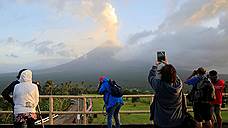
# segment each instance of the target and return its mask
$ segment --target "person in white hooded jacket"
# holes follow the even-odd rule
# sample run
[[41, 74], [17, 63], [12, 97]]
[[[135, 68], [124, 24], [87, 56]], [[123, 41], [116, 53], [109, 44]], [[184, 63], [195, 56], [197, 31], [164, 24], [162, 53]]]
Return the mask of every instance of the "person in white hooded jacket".
[[15, 120], [15, 124], [14, 124], [16, 128], [20, 128], [24, 126], [25, 125], [27, 125], [28, 128], [32, 128], [34, 127], [34, 123], [37, 117], [35, 111], [36, 113], [36, 106], [38, 105], [39, 99], [39, 93], [37, 85], [32, 83], [32, 71], [30, 70], [26, 70], [21, 73], [20, 80], [19, 78], [20, 83], [16, 85], [15, 86], [13, 94], [14, 110]]

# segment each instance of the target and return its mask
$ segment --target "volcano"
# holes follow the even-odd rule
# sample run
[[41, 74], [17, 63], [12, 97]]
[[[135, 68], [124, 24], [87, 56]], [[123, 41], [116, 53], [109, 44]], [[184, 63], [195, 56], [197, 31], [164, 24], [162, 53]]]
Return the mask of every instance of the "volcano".
[[115, 44], [109, 41], [107, 41], [98, 47], [94, 49], [86, 54], [68, 63], [67, 63], [57, 66], [43, 70], [39, 70], [35, 72], [34, 73], [35, 79], [42, 80], [52, 80], [61, 82], [68, 81], [80, 81], [97, 82], [97, 80], [101, 75], [105, 75], [120, 82], [121, 83], [127, 86], [137, 87], [140, 86], [147, 86], [147, 81], [146, 77], [149, 69], [150, 68], [150, 64], [145, 62], [131, 61], [121, 61], [115, 58], [114, 55], [123, 48], [123, 47], [115, 45]]
[[[117, 81], [123, 86], [131, 88], [150, 88], [150, 87], [147, 81], [147, 76], [149, 71], [152, 66], [150, 60], [146, 61], [133, 60], [127, 61], [121, 61], [113, 56], [124, 48], [111, 42], [107, 41], [101, 45], [82, 56], [78, 58], [67, 63], [62, 64], [51, 68], [40, 70], [34, 70], [33, 72], [34, 80], [38, 80], [44, 82], [48, 80], [52, 80], [58, 83], [66, 82], [68, 81], [79, 82], [84, 81], [93, 83], [97, 83], [99, 76], [105, 75]], [[3, 85], [5, 85], [7, 79], [7, 84], [13, 77], [13, 81], [16, 73], [10, 74], [4, 74], [0, 75], [1, 83]], [[184, 70], [177, 68], [177, 71], [180, 77], [184, 80], [191, 74], [191, 71]], [[226, 80], [228, 79], [228, 75], [221, 75], [221, 78]]]

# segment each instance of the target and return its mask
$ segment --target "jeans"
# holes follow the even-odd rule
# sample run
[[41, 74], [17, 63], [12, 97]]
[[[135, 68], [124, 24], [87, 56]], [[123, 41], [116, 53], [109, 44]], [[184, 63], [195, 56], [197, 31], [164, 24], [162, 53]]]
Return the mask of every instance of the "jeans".
[[121, 109], [122, 104], [118, 103], [115, 105], [107, 111], [107, 124], [108, 128], [112, 128], [112, 116], [114, 116], [115, 122], [115, 128], [120, 128], [120, 120], [118, 115], [119, 113], [120, 107]]

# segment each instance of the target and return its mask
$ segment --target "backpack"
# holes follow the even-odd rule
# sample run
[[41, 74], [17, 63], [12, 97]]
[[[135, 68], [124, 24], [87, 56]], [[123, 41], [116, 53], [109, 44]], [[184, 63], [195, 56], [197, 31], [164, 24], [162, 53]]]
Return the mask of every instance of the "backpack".
[[215, 90], [213, 85], [209, 79], [205, 77], [206, 78], [204, 78], [199, 82], [198, 83], [191, 91], [187, 96], [187, 98], [190, 100], [188, 101], [197, 102], [209, 102], [215, 100]]
[[110, 92], [113, 97], [122, 97], [123, 95], [123, 91], [122, 87], [117, 84], [116, 81], [115, 81], [111, 79], [107, 82], [109, 83], [111, 92]]

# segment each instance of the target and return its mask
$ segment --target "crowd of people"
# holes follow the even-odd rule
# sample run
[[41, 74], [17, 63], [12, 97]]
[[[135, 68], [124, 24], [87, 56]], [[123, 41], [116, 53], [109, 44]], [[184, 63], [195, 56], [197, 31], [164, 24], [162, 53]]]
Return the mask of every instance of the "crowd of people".
[[[155, 128], [199, 128], [203, 127], [203, 123], [205, 128], [213, 128], [215, 120], [217, 121], [217, 127], [222, 128], [221, 103], [222, 105], [222, 95], [225, 83], [224, 80], [219, 79], [217, 71], [212, 70], [207, 73], [205, 69], [201, 67], [194, 71], [184, 82], [185, 84], [193, 86], [191, 91], [187, 97], [188, 101], [193, 103], [194, 118], [192, 119], [192, 123], [188, 123], [190, 120], [186, 107], [186, 100], [183, 91], [183, 84], [182, 80], [178, 76], [175, 67], [166, 61], [156, 62], [152, 68], [149, 73], [148, 80], [152, 88], [155, 92], [154, 98], [150, 108], [151, 117], [150, 118], [153, 122]], [[17, 80], [13, 81], [10, 85], [5, 88], [2, 93], [3, 98], [12, 104], [13, 108], [14, 120], [14, 124], [15, 128], [21, 128], [26, 125], [29, 128], [34, 128], [34, 123], [37, 118], [36, 112], [36, 108], [39, 102], [39, 90], [37, 84], [34, 84], [32, 80], [32, 71], [27, 69], [22, 69], [17, 76]], [[120, 128], [120, 119], [119, 112], [121, 108], [124, 104], [122, 96], [121, 87], [117, 85], [115, 81], [112, 80], [106, 76], [101, 76], [99, 79], [98, 93], [104, 95], [103, 98], [105, 106], [107, 117], [107, 124], [108, 128], [112, 128], [112, 116], [115, 120], [115, 127]], [[10, 94], [14, 95], [11, 99]]]
[[[201, 127], [208, 128], [213, 128], [215, 120], [217, 120], [217, 127], [222, 128], [222, 120], [221, 111], [222, 99], [222, 95], [224, 88], [224, 84], [225, 84], [224, 80], [219, 79], [217, 71], [212, 70], [207, 74], [205, 69], [201, 67], [196, 70], [194, 70], [192, 74], [183, 82], [186, 84], [192, 86], [192, 90], [187, 96], [188, 101], [192, 102], [193, 106], [194, 118], [190, 119], [189, 115], [186, 115], [186, 101], [183, 95], [183, 83], [177, 75], [176, 70], [173, 65], [169, 64], [166, 60], [162, 62], [158, 62], [154, 65], [150, 71], [148, 78], [149, 83], [155, 92], [155, 96], [152, 104], [151, 105], [151, 118], [154, 122], [155, 128], [203, 128]], [[192, 121], [192, 124], [185, 121]]]

